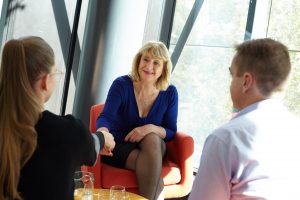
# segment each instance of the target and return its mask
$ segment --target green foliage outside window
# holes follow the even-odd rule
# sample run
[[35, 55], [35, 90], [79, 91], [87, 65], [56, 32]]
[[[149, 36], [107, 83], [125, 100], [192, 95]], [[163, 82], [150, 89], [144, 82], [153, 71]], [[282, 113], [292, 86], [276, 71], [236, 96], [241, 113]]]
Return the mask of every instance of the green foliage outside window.
[[[229, 92], [230, 78], [228, 70], [234, 53], [234, 45], [243, 42], [247, 20], [249, 1], [231, 0], [226, 1], [212, 0], [208, 0], [204, 2], [176, 66], [172, 76], [172, 83], [177, 87], [179, 94], [179, 106], [178, 129], [188, 134], [192, 135], [195, 141], [195, 167], [199, 167], [199, 161], [204, 142], [207, 136], [216, 128], [230, 120], [232, 113], [232, 105]], [[289, 47], [292, 64], [292, 70], [291, 77], [284, 101], [290, 110], [300, 117], [300, 25], [300, 1], [296, 0], [284, 1], [286, 0], [268, 0], [264, 1], [257, 1], [255, 16], [253, 27], [252, 38], [258, 38], [269, 37], [279, 40]], [[194, 3], [194, 0], [177, 1], [171, 39], [170, 53], [173, 51], [187, 18]]]

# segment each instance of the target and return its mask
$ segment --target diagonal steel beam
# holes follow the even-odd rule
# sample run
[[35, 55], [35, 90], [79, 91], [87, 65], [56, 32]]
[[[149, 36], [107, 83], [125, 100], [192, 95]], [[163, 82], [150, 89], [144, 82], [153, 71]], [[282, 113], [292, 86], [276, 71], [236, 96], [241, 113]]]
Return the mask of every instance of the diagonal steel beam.
[[183, 48], [186, 43], [188, 37], [193, 27], [194, 23], [196, 20], [201, 8], [203, 4], [204, 0], [195, 0], [193, 7], [188, 17], [186, 22], [180, 35], [177, 43], [173, 52], [171, 56], [171, 58], [173, 65], [173, 70], [174, 70], [177, 63], [180, 55], [181, 55]]

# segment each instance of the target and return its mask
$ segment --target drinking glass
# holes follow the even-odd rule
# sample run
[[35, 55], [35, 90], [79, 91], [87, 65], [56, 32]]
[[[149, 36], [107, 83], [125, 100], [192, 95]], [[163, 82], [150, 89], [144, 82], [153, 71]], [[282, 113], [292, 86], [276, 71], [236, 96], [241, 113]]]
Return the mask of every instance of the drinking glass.
[[74, 175], [74, 183], [75, 187], [74, 194], [74, 200], [93, 200], [94, 181], [94, 178], [93, 173], [84, 171], [76, 171]]
[[124, 186], [119, 185], [115, 185], [111, 187], [110, 190], [110, 200], [126, 200], [126, 191]]
[[94, 199], [92, 200], [110, 200], [110, 194], [108, 193], [96, 193], [98, 194], [94, 194], [93, 198], [94, 196]]

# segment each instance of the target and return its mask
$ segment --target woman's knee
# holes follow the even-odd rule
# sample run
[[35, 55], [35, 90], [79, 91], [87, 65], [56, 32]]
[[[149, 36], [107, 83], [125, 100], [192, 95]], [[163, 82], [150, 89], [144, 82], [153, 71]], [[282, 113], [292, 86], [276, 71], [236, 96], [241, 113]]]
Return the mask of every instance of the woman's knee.
[[154, 133], [148, 133], [141, 142], [140, 145], [141, 150], [148, 150], [152, 152], [156, 151], [161, 151], [161, 152], [163, 155], [166, 149], [165, 144], [165, 143], [162, 138], [158, 135]]
[[143, 139], [141, 142], [141, 145], [144, 146], [152, 146], [153, 148], [153, 145], [156, 146], [160, 145], [162, 141], [161, 137], [155, 133], [151, 132], [152, 133], [147, 134]]

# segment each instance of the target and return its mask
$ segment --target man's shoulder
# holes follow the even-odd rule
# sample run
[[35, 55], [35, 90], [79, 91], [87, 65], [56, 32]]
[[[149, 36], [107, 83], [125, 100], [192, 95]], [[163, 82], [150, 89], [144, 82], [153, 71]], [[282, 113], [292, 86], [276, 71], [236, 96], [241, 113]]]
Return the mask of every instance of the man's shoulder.
[[232, 143], [232, 141], [236, 140], [236, 139], [244, 137], [248, 134], [249, 130], [247, 130], [251, 125], [248, 124], [247, 120], [246, 120], [242, 117], [238, 117], [240, 118], [234, 118], [229, 121], [226, 123], [213, 130], [210, 136], [222, 141], [225, 143]]

